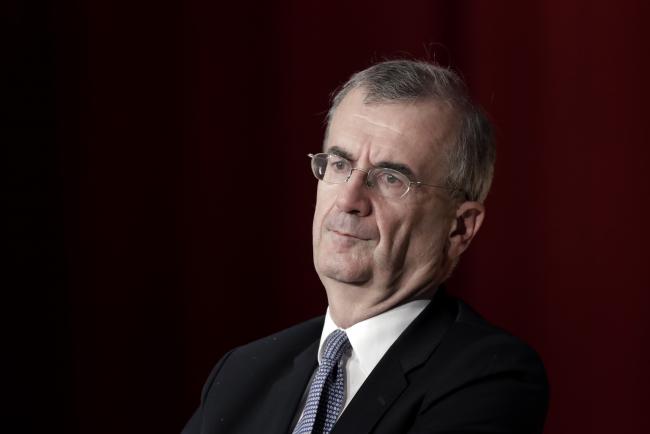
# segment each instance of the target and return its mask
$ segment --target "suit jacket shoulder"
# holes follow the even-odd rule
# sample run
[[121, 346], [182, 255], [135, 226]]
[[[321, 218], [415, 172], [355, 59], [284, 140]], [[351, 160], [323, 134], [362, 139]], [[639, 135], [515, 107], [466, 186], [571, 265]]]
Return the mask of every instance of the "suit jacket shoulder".
[[306, 321], [234, 349], [231, 355], [232, 363], [242, 363], [246, 364], [253, 363], [257, 365], [263, 366], [267, 364], [285, 363], [287, 358], [291, 361], [301, 347], [303, 349], [312, 344], [315, 339], [319, 339], [321, 334], [324, 320], [324, 316], [320, 316]]
[[509, 375], [515, 376], [519, 379], [546, 385], [545, 370], [540, 357], [530, 346], [520, 339], [499, 328], [494, 326], [486, 321], [466, 304], [459, 300], [455, 300], [458, 307], [457, 315], [445, 338], [441, 343], [438, 356], [447, 361], [450, 376], [459, 380], [463, 378], [475, 380], [487, 376]]
[[296, 410], [306, 384], [316, 366], [317, 360], [316, 355], [324, 318], [320, 316], [266, 337], [234, 349], [225, 355], [214, 367], [203, 389], [200, 406], [185, 427], [182, 433], [238, 433], [285, 432]]

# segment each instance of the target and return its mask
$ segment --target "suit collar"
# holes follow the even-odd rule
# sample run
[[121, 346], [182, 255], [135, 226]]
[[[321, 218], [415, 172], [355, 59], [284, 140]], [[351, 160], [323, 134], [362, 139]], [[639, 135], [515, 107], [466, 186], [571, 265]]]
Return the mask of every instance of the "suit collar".
[[298, 407], [309, 380], [317, 365], [316, 356], [319, 341], [315, 336], [315, 340], [294, 358], [293, 363], [284, 373], [278, 373], [278, 379], [273, 384], [267, 395], [274, 399], [265, 401], [265, 407], [260, 413], [264, 414], [265, 425], [264, 432], [290, 432], [296, 414], [299, 410]]
[[455, 320], [458, 308], [456, 301], [447, 295], [443, 286], [437, 292], [429, 306], [418, 316], [397, 341], [395, 345], [395, 353], [399, 355], [405, 373], [409, 372], [425, 362], [436, 348], [449, 327]]

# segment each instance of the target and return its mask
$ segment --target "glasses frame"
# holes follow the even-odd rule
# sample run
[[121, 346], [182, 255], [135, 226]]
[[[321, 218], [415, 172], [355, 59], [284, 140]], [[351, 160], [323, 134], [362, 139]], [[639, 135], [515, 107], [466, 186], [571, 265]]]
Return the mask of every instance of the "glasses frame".
[[[365, 185], [372, 190], [373, 186], [369, 182], [371, 173], [376, 170], [383, 170], [395, 173], [407, 179], [408, 183], [406, 191], [400, 196], [395, 199], [403, 199], [411, 190], [412, 186], [418, 187], [423, 186], [441, 189], [452, 192], [461, 190], [456, 189], [445, 186], [436, 185], [422, 182], [423, 181], [413, 181], [406, 174], [390, 168], [374, 167], [367, 169], [357, 167], [353, 167], [352, 162], [346, 158], [336, 154], [326, 153], [318, 153], [314, 154], [310, 153], [306, 155], [311, 159], [312, 163], [311, 166], [314, 177], [318, 180], [328, 184], [337, 185], [347, 183], [352, 175], [353, 171], [357, 170], [366, 174], [365, 181]], [[327, 156], [327, 158], [334, 156], [346, 161], [350, 164], [350, 171], [344, 181], [339, 183], [326, 181], [323, 179], [318, 178], [315, 171], [313, 162], [315, 158], [321, 156]], [[387, 197], [382, 195], [381, 195], [383, 197]]]

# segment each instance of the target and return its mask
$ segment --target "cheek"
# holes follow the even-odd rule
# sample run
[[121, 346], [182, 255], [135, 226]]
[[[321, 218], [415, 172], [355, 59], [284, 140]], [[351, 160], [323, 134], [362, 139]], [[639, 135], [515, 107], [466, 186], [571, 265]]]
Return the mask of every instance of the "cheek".
[[450, 228], [451, 220], [448, 215], [441, 210], [431, 210], [431, 212], [423, 217], [421, 221], [414, 227], [411, 234], [412, 246], [417, 255], [424, 256], [432, 258], [439, 255], [444, 251], [444, 247], [447, 241]]
[[401, 251], [406, 250], [413, 225], [413, 216], [403, 208], [394, 207], [390, 208], [382, 207], [377, 207], [377, 224], [380, 236], [379, 250], [385, 255], [390, 256], [399, 256]]
[[387, 213], [381, 220], [380, 229], [382, 245], [384, 254], [389, 256], [398, 261], [407, 261], [408, 259], [425, 258], [432, 259], [442, 251], [448, 232], [449, 220], [443, 210], [436, 208], [429, 208], [425, 210], [403, 209], [393, 209], [393, 213]]
[[442, 253], [443, 254], [446, 241], [445, 231], [428, 228], [430, 230], [417, 231], [420, 233], [414, 232], [411, 245], [412, 247], [414, 257], [426, 260], [432, 260], [437, 261]]
[[319, 183], [317, 188], [316, 197], [316, 203], [314, 213], [312, 233], [314, 243], [317, 243], [320, 238], [320, 234], [323, 222], [332, 204], [331, 192], [327, 191], [321, 183]]

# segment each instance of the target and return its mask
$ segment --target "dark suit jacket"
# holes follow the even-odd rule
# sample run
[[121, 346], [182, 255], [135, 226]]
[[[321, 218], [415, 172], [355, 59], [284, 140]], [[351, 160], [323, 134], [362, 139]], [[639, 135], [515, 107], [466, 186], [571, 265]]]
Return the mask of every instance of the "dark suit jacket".
[[[548, 388], [543, 365], [534, 351], [521, 341], [490, 325], [462, 302], [447, 295], [441, 289], [429, 305], [402, 334], [380, 361], [341, 415], [332, 434], [397, 433], [538, 433], [542, 431], [548, 400]], [[301, 398], [317, 364], [317, 351], [324, 317], [319, 317], [231, 351], [216, 364], [203, 389], [201, 404], [184, 429], [183, 434], [289, 433]]]

